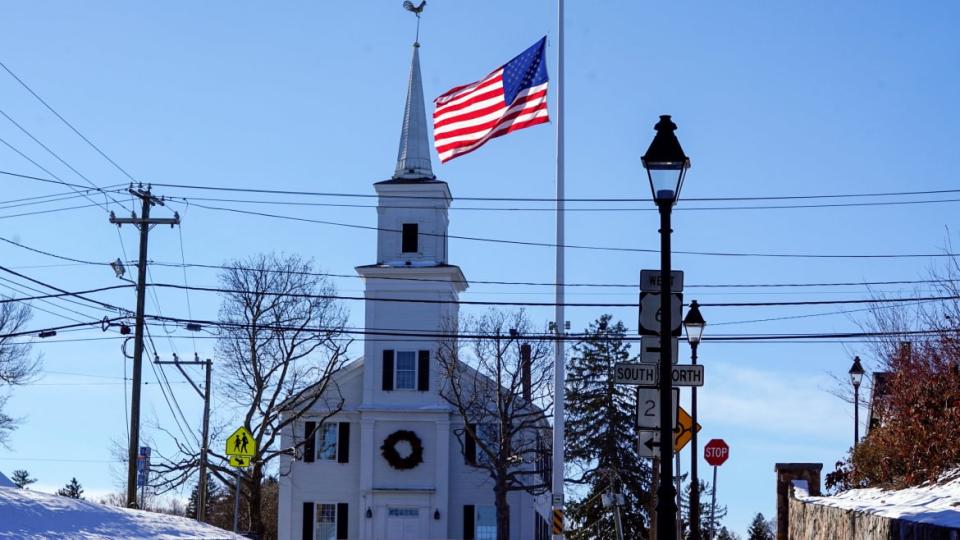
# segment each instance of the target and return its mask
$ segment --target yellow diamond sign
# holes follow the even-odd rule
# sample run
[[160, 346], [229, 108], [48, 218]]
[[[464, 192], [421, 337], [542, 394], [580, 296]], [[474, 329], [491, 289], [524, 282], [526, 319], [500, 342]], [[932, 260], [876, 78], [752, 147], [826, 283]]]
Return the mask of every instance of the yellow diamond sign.
[[[689, 442], [692, 438], [694, 425], [692, 417], [682, 407], [678, 407], [678, 415], [677, 424], [674, 430], [674, 449], [675, 453], [679, 453]], [[701, 424], [696, 424], [695, 428], [698, 433], [701, 428]]]
[[[257, 455], [256, 442], [251, 433], [245, 428], [241, 426], [228, 437], [226, 443], [226, 454], [230, 457], [245, 458], [246, 464], [249, 465], [249, 461]], [[232, 458], [230, 463], [233, 464]]]

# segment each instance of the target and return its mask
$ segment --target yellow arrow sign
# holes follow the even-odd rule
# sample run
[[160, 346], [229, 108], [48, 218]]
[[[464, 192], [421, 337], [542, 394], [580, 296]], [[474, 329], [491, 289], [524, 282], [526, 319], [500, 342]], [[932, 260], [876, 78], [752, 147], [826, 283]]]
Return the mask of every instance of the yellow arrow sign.
[[229, 456], [246, 457], [248, 462], [257, 455], [256, 441], [251, 433], [245, 428], [241, 426], [228, 437], [226, 443], [226, 454]]
[[243, 456], [230, 456], [230, 465], [237, 468], [247, 468], [250, 464], [250, 458]]
[[[682, 407], [678, 407], [678, 418], [677, 425], [674, 430], [674, 452], [678, 453], [688, 444], [692, 437], [694, 425], [692, 417]], [[697, 423], [695, 428], [698, 433], [701, 429], [701, 425]]]

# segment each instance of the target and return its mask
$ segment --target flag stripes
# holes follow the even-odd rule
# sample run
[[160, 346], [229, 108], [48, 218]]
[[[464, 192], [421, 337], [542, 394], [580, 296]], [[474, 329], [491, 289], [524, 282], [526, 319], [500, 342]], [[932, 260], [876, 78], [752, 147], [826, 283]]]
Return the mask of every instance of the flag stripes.
[[436, 108], [434, 112], [434, 140], [441, 162], [472, 152], [491, 139], [528, 127], [549, 121], [547, 105], [547, 78], [543, 55], [545, 39], [541, 39], [538, 43], [500, 68], [495, 70], [479, 81], [453, 88], [435, 99]]

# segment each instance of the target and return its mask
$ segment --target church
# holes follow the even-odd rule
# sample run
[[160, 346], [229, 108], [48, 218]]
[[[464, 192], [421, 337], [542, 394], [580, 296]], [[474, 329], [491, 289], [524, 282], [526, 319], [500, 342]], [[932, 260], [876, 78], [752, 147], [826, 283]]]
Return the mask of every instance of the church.
[[[373, 184], [378, 195], [376, 263], [355, 268], [365, 283], [365, 334], [362, 357], [351, 362], [334, 375], [336, 391], [342, 395], [343, 407], [331, 417], [322, 399], [282, 435], [282, 448], [303, 448], [295, 454], [282, 457], [277, 530], [281, 540], [439, 540], [443, 539], [494, 540], [497, 535], [492, 481], [485, 470], [473, 467], [476, 449], [457, 440], [464, 425], [439, 394], [441, 373], [434, 356], [439, 347], [436, 336], [458, 318], [458, 297], [469, 286], [460, 268], [448, 262], [448, 210], [453, 199], [448, 185], [433, 174], [419, 59], [419, 43], [414, 43], [396, 168], [392, 178]], [[550, 493], [534, 496], [524, 492], [509, 493], [511, 539], [539, 540], [548, 538], [547, 519], [550, 514]], [[424, 303], [392, 302], [383, 299], [419, 299]]]

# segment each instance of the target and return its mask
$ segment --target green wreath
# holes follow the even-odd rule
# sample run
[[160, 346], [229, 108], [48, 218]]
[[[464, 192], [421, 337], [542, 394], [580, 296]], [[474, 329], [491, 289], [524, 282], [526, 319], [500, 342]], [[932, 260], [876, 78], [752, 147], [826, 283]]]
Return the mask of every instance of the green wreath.
[[[412, 431], [404, 430], [399, 430], [387, 436], [380, 448], [383, 458], [394, 468], [400, 470], [405, 470], [412, 469], [423, 462], [423, 448], [421, 439]], [[401, 441], [405, 441], [411, 445], [411, 453], [405, 457], [400, 456], [396, 449], [396, 444]]]

